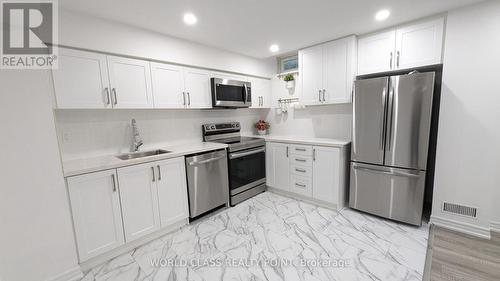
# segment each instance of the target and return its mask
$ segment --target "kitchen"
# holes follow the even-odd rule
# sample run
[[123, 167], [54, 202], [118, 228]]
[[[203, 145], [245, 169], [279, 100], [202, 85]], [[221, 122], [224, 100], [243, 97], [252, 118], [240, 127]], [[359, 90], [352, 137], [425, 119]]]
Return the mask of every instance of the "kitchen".
[[[205, 37], [211, 19], [208, 4], [174, 3], [168, 19], [143, 20], [147, 13], [154, 15], [154, 4], [136, 19], [123, 17], [140, 4], [125, 3], [122, 12], [113, 11], [113, 0], [95, 6], [74, 1], [59, 2], [58, 66], [52, 70], [1, 70], [4, 131], [2, 164], [1, 229], [0, 280], [145, 280], [192, 279], [295, 280], [313, 278], [320, 280], [443, 280], [498, 280], [498, 258], [486, 256], [486, 248], [498, 249], [500, 229], [497, 204], [498, 166], [498, 95], [494, 93], [498, 40], [500, 5], [495, 1], [464, 1], [416, 4], [410, 1], [373, 4], [358, 15], [359, 23], [333, 30], [314, 22], [301, 24], [317, 29], [325, 38], [296, 29], [302, 37], [270, 31], [271, 40], [249, 34], [254, 42], [241, 43], [228, 36]], [[151, 261], [159, 258], [165, 261], [220, 259], [226, 261], [335, 261], [343, 265], [320, 267], [281, 266], [277, 272], [272, 265], [220, 266], [152, 266]], [[332, 3], [321, 2], [303, 11], [331, 13]], [[409, 91], [422, 97], [406, 108]], [[418, 147], [417, 153], [400, 149], [406, 138], [411, 142], [408, 147]], [[343, 7], [345, 13], [354, 16], [358, 3]], [[399, 194], [394, 188], [410, 188], [417, 195]], [[240, 27], [223, 26], [224, 30], [250, 28], [242, 18]], [[412, 179], [423, 173], [419, 180], [399, 181], [404, 172]], [[376, 179], [367, 175], [374, 167], [382, 173]], [[400, 174], [387, 182], [383, 174]], [[450, 238], [457, 247], [448, 250]], [[400, 162], [407, 158], [416, 166]], [[338, 24], [348, 19], [332, 19]]]

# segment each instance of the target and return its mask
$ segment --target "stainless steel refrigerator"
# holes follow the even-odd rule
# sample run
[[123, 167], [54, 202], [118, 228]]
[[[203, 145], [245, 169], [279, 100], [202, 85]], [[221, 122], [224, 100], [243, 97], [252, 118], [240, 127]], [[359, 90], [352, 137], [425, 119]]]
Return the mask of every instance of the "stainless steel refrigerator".
[[404, 75], [365, 79], [355, 81], [355, 87], [353, 99], [353, 137], [350, 174], [350, 186], [349, 207], [383, 217], [415, 225], [421, 225], [428, 153], [435, 72], [423, 72]]

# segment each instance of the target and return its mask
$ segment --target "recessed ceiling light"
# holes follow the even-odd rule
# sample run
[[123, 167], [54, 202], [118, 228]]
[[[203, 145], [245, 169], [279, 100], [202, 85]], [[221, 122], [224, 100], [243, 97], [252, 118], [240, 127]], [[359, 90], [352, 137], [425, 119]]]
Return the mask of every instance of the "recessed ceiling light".
[[375, 19], [378, 21], [382, 21], [387, 19], [390, 15], [390, 11], [386, 9], [385, 9], [378, 11], [375, 16]]
[[279, 46], [276, 44], [272, 44], [269, 49], [270, 51], [274, 53], [274, 52], [278, 52], [279, 50]]
[[189, 25], [193, 25], [197, 23], [197, 19], [195, 15], [191, 13], [186, 13], [183, 18], [184, 22]]

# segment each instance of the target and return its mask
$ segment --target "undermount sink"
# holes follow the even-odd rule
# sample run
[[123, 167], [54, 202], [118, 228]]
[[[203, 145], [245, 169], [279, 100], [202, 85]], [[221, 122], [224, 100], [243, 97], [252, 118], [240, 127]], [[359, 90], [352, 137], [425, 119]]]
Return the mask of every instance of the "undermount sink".
[[158, 149], [158, 150], [147, 151], [141, 152], [135, 152], [123, 154], [116, 156], [118, 158], [122, 160], [128, 160], [146, 157], [160, 155], [168, 153], [170, 153], [173, 151], [170, 151]]

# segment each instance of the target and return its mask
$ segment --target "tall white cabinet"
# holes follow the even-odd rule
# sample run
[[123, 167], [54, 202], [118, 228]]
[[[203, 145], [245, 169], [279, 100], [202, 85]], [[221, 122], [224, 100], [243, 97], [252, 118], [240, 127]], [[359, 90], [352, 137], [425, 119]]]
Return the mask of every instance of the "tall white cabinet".
[[124, 244], [124, 236], [116, 170], [107, 170], [100, 172], [82, 175], [68, 178], [67, 181], [73, 219], [80, 260], [86, 260], [114, 249]]
[[444, 24], [445, 18], [437, 18], [417, 23], [407, 25], [381, 32], [360, 37], [358, 41], [358, 75], [389, 71], [393, 70], [409, 68], [442, 63], [442, 59]]
[[308, 144], [287, 143], [283, 141], [266, 141], [266, 171], [267, 185], [271, 190], [289, 195], [296, 196], [340, 209], [344, 207], [347, 200], [346, 196], [347, 194], [347, 170], [350, 148], [348, 143], [337, 146], [314, 145]]
[[351, 36], [346, 38], [341, 39], [304, 49], [299, 51], [299, 68], [302, 90], [301, 103], [308, 105], [346, 103], [350, 103], [352, 99], [352, 84], [355, 77], [356, 63], [356, 36]]

